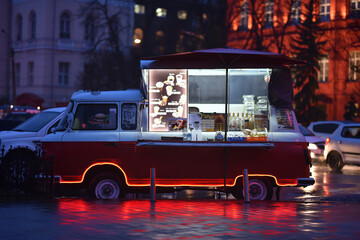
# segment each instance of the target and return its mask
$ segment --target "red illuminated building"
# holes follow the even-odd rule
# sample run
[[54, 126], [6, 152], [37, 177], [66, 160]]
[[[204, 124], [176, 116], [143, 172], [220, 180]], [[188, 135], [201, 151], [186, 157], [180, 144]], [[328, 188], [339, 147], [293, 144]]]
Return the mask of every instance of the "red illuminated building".
[[[359, 108], [360, 97], [360, 0], [314, 0], [314, 13], [319, 17], [321, 30], [320, 35], [322, 40], [328, 40], [321, 51], [324, 56], [319, 62], [320, 68], [318, 75], [319, 88], [316, 93], [324, 96], [327, 100], [318, 104], [326, 110], [327, 116], [327, 120], [344, 120], [345, 108], [351, 102]], [[312, 0], [228, 0], [228, 10], [227, 17], [228, 37], [227, 44], [232, 47], [248, 49], [253, 49], [285, 54], [292, 57], [291, 39], [298, 31], [297, 25], [301, 24], [301, 21], [305, 19], [306, 5]], [[356, 121], [360, 120], [356, 117]]]

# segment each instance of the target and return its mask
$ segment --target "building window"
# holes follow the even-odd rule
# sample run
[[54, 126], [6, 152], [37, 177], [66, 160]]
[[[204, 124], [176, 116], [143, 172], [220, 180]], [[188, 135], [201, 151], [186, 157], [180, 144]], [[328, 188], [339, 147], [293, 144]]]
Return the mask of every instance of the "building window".
[[95, 27], [94, 18], [92, 16], [88, 16], [85, 21], [85, 42], [90, 45], [94, 44], [95, 38]]
[[141, 28], [137, 28], [134, 30], [133, 43], [134, 47], [138, 47], [142, 45], [141, 44], [143, 39], [143, 30]]
[[178, 10], [177, 15], [178, 19], [182, 20], [186, 20], [187, 18], [187, 11], [183, 10]]
[[60, 39], [70, 39], [70, 17], [68, 13], [63, 13], [60, 18]]
[[326, 56], [322, 57], [319, 62], [319, 66], [318, 81], [319, 82], [323, 83], [328, 82], [328, 75], [329, 59], [327, 54]]
[[177, 53], [184, 52], [185, 50], [184, 41], [185, 37], [183, 33], [180, 33], [178, 36], [176, 44], [176, 51]]
[[244, 1], [241, 7], [240, 24], [240, 30], [248, 30], [248, 19], [249, 15], [248, 17], [249, 10], [248, 1]]
[[135, 14], [145, 14], [145, 6], [140, 4], [135, 4], [134, 9]]
[[35, 40], [36, 38], [36, 16], [35, 12], [31, 12], [29, 16], [29, 25], [30, 29], [29, 34], [30, 32], [30, 38], [31, 40]]
[[164, 8], [157, 8], [156, 11], [156, 16], [159, 17], [164, 17], [162, 18], [166, 17], [167, 13], [167, 10]]
[[20, 86], [21, 74], [21, 65], [20, 63], [16, 63], [15, 66], [15, 74], [16, 86]]
[[320, 5], [320, 20], [324, 22], [329, 21], [330, 21], [330, 0], [321, 0]]
[[66, 62], [60, 62], [59, 65], [59, 75], [58, 84], [61, 85], [68, 85], [69, 73], [69, 68], [70, 64]]
[[358, 81], [360, 78], [360, 52], [350, 52], [349, 65], [349, 81]]
[[350, 3], [350, 18], [360, 18], [360, 0], [351, 0]]
[[165, 35], [163, 31], [160, 30], [156, 32], [155, 39], [155, 53], [158, 54], [163, 54], [165, 51]]
[[265, 18], [264, 22], [265, 24], [265, 28], [269, 28], [272, 27], [273, 23], [274, 4], [273, 0], [267, 0], [265, 3]]
[[22, 32], [23, 20], [22, 15], [18, 14], [16, 18], [16, 39], [17, 41], [21, 41], [22, 39]]
[[202, 15], [202, 19], [205, 23], [208, 19], [207, 13], [203, 13]]
[[300, 19], [301, 15], [301, 0], [295, 0], [292, 5], [291, 8], [291, 22], [292, 24], [296, 24], [296, 25], [300, 23], [301, 17]]
[[28, 85], [31, 86], [34, 84], [34, 62], [29, 62], [28, 65]]

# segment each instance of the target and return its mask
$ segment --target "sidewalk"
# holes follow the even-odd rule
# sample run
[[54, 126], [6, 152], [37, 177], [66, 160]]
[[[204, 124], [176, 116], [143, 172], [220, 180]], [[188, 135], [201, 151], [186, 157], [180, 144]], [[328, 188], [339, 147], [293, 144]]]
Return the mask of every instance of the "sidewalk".
[[279, 202], [271, 201], [246, 203], [238, 200], [222, 200], [218, 199], [206, 200], [157, 200], [154, 204], [147, 200], [127, 200], [105, 201], [77, 199], [58, 199], [40, 202], [13, 203], [9, 204], [0, 203], [0, 213], [2, 220], [0, 227], [0, 239], [200, 239], [280, 239], [320, 238], [351, 239], [360, 239], [360, 203], [323, 203]]

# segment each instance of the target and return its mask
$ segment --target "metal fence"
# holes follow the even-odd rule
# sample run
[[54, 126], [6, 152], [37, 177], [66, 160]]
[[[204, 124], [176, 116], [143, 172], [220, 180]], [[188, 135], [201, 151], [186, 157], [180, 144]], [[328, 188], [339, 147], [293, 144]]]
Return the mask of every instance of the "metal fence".
[[5, 154], [4, 146], [2, 146], [0, 160], [0, 195], [7, 196], [53, 196], [54, 188], [54, 176], [53, 172], [54, 166], [54, 158], [48, 159], [42, 158], [42, 153], [41, 149], [38, 149], [34, 152], [29, 150], [29, 149], [17, 147], [18, 148], [12, 148]]

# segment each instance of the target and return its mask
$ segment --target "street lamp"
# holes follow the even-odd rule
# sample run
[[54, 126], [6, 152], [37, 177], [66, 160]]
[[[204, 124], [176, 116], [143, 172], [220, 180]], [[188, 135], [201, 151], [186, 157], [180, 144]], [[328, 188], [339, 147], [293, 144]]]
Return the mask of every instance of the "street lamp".
[[[12, 45], [12, 41], [10, 41], [11, 43], [10, 57], [11, 59], [12, 77], [12, 99], [11, 103], [15, 105], [16, 103], [16, 86], [15, 69], [14, 51], [14, 49]], [[9, 38], [11, 38], [10, 37], [3, 28], [2, 30], [1, 28], [1, 32]]]

